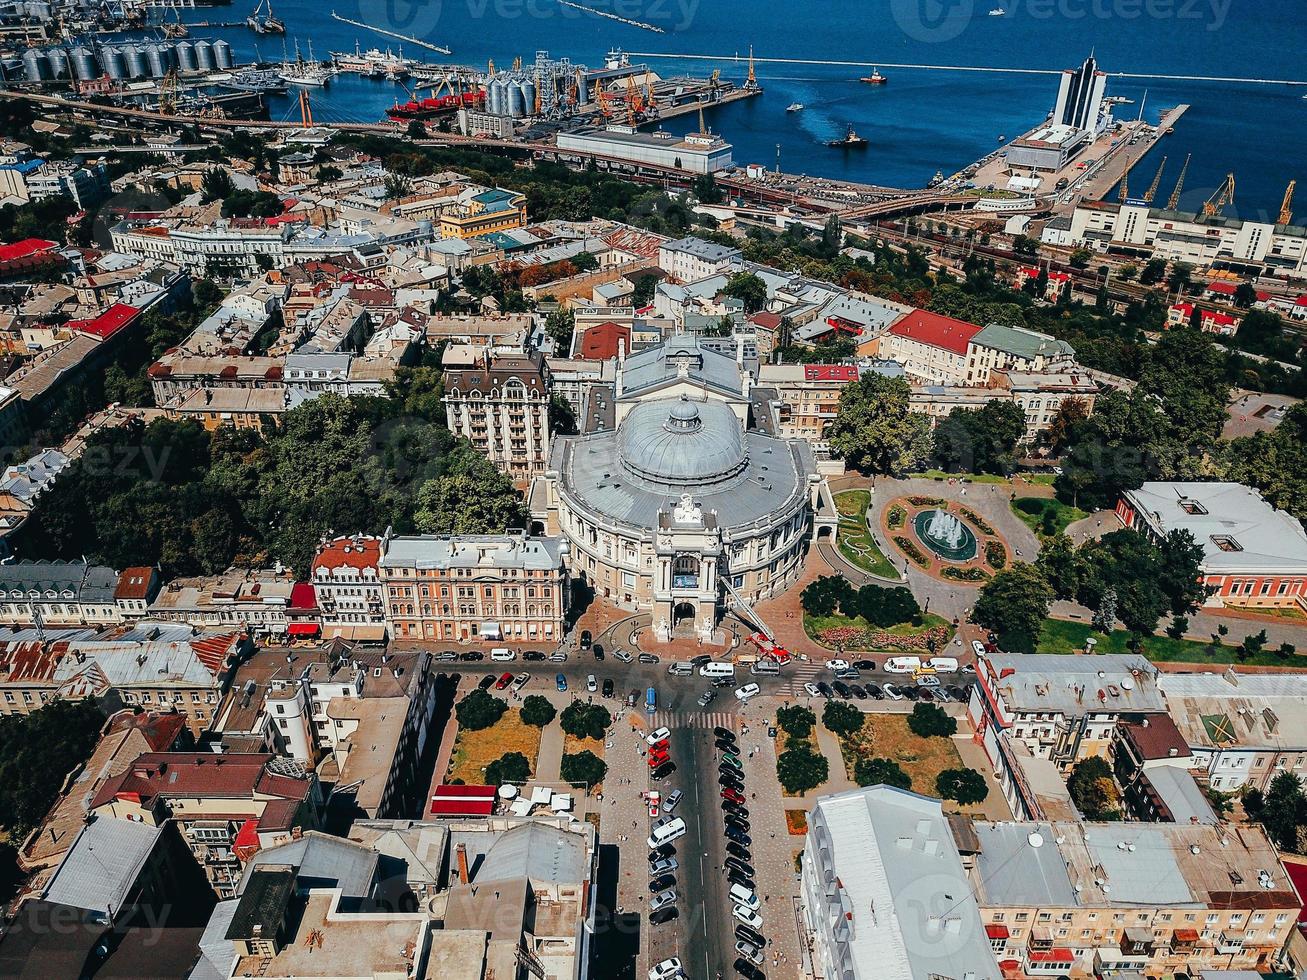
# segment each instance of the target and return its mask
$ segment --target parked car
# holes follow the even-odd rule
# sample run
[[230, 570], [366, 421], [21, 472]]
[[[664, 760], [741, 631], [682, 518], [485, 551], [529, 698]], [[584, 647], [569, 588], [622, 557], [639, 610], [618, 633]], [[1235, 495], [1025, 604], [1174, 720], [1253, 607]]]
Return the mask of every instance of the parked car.
[[579, 646], [581, 650], [589, 650], [592, 644], [592, 633], [588, 630], [584, 630], [580, 633], [579, 642]]
[[812, 697], [818, 697], [822, 695], [816, 684], [809, 682], [803, 685], [806, 692]]
[[512, 672], [504, 672], [498, 679], [495, 685], [495, 690], [504, 690], [512, 683], [514, 678]]
[[648, 972], [648, 980], [673, 980], [684, 975], [681, 962], [677, 957], [672, 957], [655, 964]]
[[766, 940], [760, 933], [742, 924], [738, 924], [735, 928], [735, 935], [737, 938], [761, 947], [766, 945]]
[[853, 661], [853, 667], [859, 670], [872, 671], [876, 670], [876, 662], [872, 660], [865, 659], [861, 660]]
[[655, 781], [660, 781], [666, 778], [676, 771], [676, 764], [670, 761], [661, 764], [650, 773], [650, 778]]
[[561, 672], [556, 675], [556, 689], [560, 692], [566, 692], [568, 689], [568, 684], [566, 676]]
[[728, 867], [733, 867], [745, 874], [751, 876], [755, 875], [755, 869], [750, 865], [733, 857], [727, 857], [723, 863]]
[[651, 877], [656, 877], [676, 870], [679, 866], [677, 859], [673, 857], [659, 857], [655, 860], [650, 862], [649, 871]]
[[875, 700], [883, 700], [886, 695], [882, 688], [875, 684], [867, 684], [866, 690], [869, 697]]
[[465, 662], [477, 662], [485, 660], [485, 654], [480, 651], [466, 651], [460, 654], [460, 659]]
[[612, 697], [615, 689], [613, 680], [611, 678], [607, 678], [603, 681], [601, 693], [605, 697]]
[[755, 911], [743, 906], [737, 905], [733, 907], [732, 915], [739, 921], [751, 928], [758, 929], [762, 928], [763, 922], [762, 917]]
[[973, 639], [971, 642], [971, 646], [974, 653], [977, 657], [983, 657], [986, 653], [985, 648], [981, 641]]
[[613, 654], [614, 658], [620, 662], [628, 664], [633, 662], [633, 656], [628, 652], [621, 649], [616, 649]]
[[817, 688], [820, 695], [828, 699], [830, 699], [833, 695], [832, 687], [823, 681], [819, 681], [817, 684]]
[[455, 651], [447, 650], [438, 654], [435, 658], [438, 661], [444, 662], [457, 661], [459, 654]]
[[737, 737], [735, 733], [731, 730], [721, 726], [717, 726], [713, 728], [713, 733], [716, 738], [734, 741]]
[[555, 651], [549, 655], [548, 660], [551, 662], [566, 662], [567, 658], [567, 653], [560, 651]]
[[721, 764], [730, 766], [738, 771], [742, 771], [742, 765], [737, 756], [733, 755], [724, 755], [721, 760]]
[[711, 656], [704, 654], [693, 656], [689, 661], [690, 665], [696, 668], [700, 667], [712, 660]]
[[838, 694], [840, 698], [847, 700], [851, 695], [851, 688], [846, 684], [840, 681], [835, 681], [832, 686], [836, 694]]
[[660, 925], [679, 918], [679, 909], [674, 905], [670, 905], [650, 914], [649, 921], [652, 925]]
[[660, 663], [660, 658], [656, 655], [645, 653], [641, 653], [638, 657], [638, 661], [642, 664], [656, 664]]
[[726, 846], [726, 849], [729, 854], [739, 858], [744, 861], [751, 862], [752, 858], [751, 852], [748, 847], [743, 846], [733, 841], [729, 841]]
[[482, 690], [487, 690], [494, 685], [497, 679], [496, 675], [492, 674], [486, 674], [481, 680], [477, 686]]
[[706, 707], [714, 701], [717, 695], [716, 691], [712, 689], [708, 689], [699, 697], [697, 702], [700, 707]]
[[595, 643], [592, 648], [592, 651], [595, 661], [604, 661], [605, 652], [604, 647], [600, 644]]
[[531, 675], [529, 672], [522, 672], [517, 674], [513, 682], [513, 688], [515, 691], [519, 691], [529, 682]]
[[865, 688], [858, 684], [851, 684], [850, 688], [854, 697], [859, 700], [866, 700], [868, 697], [868, 693]]
[[683, 798], [683, 793], [679, 788], [671, 791], [663, 802], [663, 810], [667, 813], [672, 813]]
[[836, 676], [838, 680], [845, 681], [855, 681], [861, 679], [861, 672], [855, 669], [850, 669], [848, 670], [838, 672]]
[[587, 674], [586, 687], [588, 692], [593, 693], [597, 691], [598, 687], [598, 683], [594, 674]]
[[660, 742], [664, 742], [668, 740], [670, 736], [670, 730], [665, 727], [661, 727], [649, 733], [646, 737], [647, 744], [654, 745]]
[[754, 889], [756, 885], [755, 880], [746, 876], [739, 872], [734, 870], [728, 870], [727, 875], [727, 880], [729, 884]]
[[522, 658], [524, 661], [537, 662], [546, 660], [546, 654], [541, 651], [527, 651], [523, 653]]
[[737, 941], [735, 945], [735, 950], [742, 957], [756, 966], [761, 965], [764, 960], [762, 949], [754, 944], [742, 941]]
[[841, 659], [832, 659], [826, 661], [825, 665], [826, 669], [837, 672], [849, 669], [851, 665], [848, 661]]
[[751, 846], [751, 837], [745, 832], [737, 828], [728, 826], [725, 830], [725, 836], [731, 840], [745, 847]]
[[717, 739], [714, 744], [719, 751], [733, 753], [738, 752], [738, 746], [733, 742], [721, 739]]
[[882, 689], [884, 697], [894, 701], [903, 700], [905, 696], [899, 692], [898, 689], [891, 684], [885, 684]]
[[671, 889], [675, 884], [676, 880], [674, 875], [670, 874], [666, 874], [651, 880], [649, 884], [649, 889], [651, 893], [657, 893]]
[[938, 676], [932, 674], [922, 676], [917, 678], [916, 682], [919, 687], [939, 687], [941, 682]]
[[741, 957], [735, 960], [733, 966], [737, 973], [746, 980], [765, 980], [765, 973], [747, 960]]
[[744, 803], [744, 797], [739, 791], [731, 788], [726, 788], [721, 791], [721, 797], [736, 803]]

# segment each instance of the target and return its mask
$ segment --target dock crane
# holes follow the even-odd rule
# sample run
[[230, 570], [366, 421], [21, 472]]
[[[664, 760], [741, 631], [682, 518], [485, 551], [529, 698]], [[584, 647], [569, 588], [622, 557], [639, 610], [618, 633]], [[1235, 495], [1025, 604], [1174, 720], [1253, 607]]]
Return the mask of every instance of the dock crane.
[[1191, 157], [1191, 154], [1187, 154], [1181, 171], [1171, 195], [1168, 201], [1167, 209], [1173, 211], [1177, 209], [1179, 204], [1180, 198]]
[[1235, 189], [1235, 178], [1233, 173], [1228, 173], [1221, 185], [1203, 205], [1203, 215], [1209, 217], [1219, 216], [1226, 205], [1233, 202]]
[[755, 67], [753, 48], [750, 44], [748, 70], [745, 86], [746, 89], [751, 90], [758, 88]]
[[1167, 160], [1164, 155], [1151, 184], [1143, 197], [1143, 201], [1150, 204], [1154, 200]]
[[1296, 178], [1288, 183], [1282, 202], [1278, 220], [1279, 225], [1289, 225], [1292, 220], [1292, 204], [1294, 192], [1296, 184]]
[[1128, 170], [1123, 172], [1118, 193], [1118, 198], [1121, 203], [1126, 203], [1129, 197], [1128, 188]]

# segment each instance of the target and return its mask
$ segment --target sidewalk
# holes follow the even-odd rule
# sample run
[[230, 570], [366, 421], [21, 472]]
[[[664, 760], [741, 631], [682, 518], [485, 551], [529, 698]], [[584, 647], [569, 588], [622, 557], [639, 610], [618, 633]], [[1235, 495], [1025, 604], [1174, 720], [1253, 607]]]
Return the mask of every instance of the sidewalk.
[[551, 782], [561, 782], [560, 769], [564, 743], [564, 734], [556, 716], [552, 722], [543, 729], [535, 769], [535, 780]]

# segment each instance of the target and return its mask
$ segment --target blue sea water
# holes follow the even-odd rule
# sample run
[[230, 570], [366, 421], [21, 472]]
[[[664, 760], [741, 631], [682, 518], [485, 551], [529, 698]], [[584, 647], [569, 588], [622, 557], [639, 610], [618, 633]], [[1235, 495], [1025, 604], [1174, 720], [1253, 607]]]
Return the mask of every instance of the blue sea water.
[[[589, 5], [665, 27], [661, 35], [565, 8], [553, 0], [335, 0], [339, 14], [452, 48], [451, 59], [406, 46], [406, 56], [484, 66], [488, 58], [504, 69], [516, 55], [530, 63], [537, 48], [595, 67], [612, 46], [634, 52], [723, 55], [722, 61], [650, 60], [659, 73], [705, 75], [717, 66], [728, 79], [743, 80], [750, 45], [759, 58], [858, 62], [860, 66], [758, 63], [764, 96], [709, 110], [707, 123], [734, 144], [736, 161], [775, 165], [778, 151], [783, 170], [902, 186], [921, 186], [939, 169], [952, 173], [1041, 121], [1056, 99], [1056, 75], [923, 70], [885, 65], [916, 64], [1057, 70], [1077, 65], [1092, 50], [1104, 72], [1275, 79], [1307, 82], [1307, 9], [1302, 0], [687, 0], [589, 0]], [[1163, 154], [1169, 158], [1158, 198], [1165, 201], [1186, 153], [1193, 153], [1181, 206], [1196, 210], [1230, 171], [1238, 179], [1234, 206], [1227, 214], [1275, 215], [1288, 180], [1299, 179], [1302, 215], [1307, 208], [1307, 85], [1109, 77], [1107, 94], [1136, 100], [1117, 112], [1131, 118], [1140, 111], [1155, 123], [1163, 109], [1184, 102], [1193, 107], [1136, 171], [1135, 183], [1146, 186]], [[275, 12], [287, 22], [289, 44], [313, 42], [317, 57], [356, 45], [400, 48], [399, 42], [334, 21], [320, 0], [278, 0]], [[405, 90], [394, 84], [341, 76], [312, 98], [318, 120], [376, 120]], [[241, 58], [281, 59], [282, 41], [238, 29], [196, 29], [192, 36], [223, 36]], [[866, 152], [847, 152], [823, 146], [851, 124], [872, 143]], [[235, 0], [234, 6], [196, 10], [187, 19], [243, 20], [254, 0]], [[872, 65], [881, 66], [889, 84], [871, 87], [856, 80]], [[292, 99], [276, 99], [273, 117], [296, 113]], [[693, 116], [668, 122], [674, 132], [695, 127]], [[807, 106], [801, 114], [784, 112], [792, 101]]]

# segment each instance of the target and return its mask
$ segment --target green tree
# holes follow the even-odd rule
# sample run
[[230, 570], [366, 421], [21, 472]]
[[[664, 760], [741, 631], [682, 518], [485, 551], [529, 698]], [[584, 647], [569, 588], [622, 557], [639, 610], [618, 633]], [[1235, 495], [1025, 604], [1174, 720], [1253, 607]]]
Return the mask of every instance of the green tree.
[[926, 416], [909, 411], [911, 390], [905, 380], [870, 373], [844, 386], [840, 395], [838, 413], [826, 432], [831, 445], [853, 468], [868, 472], [897, 475], [917, 467], [929, 456], [931, 446], [930, 423]]
[[426, 533], [469, 534], [502, 533], [505, 529], [524, 527], [527, 516], [524, 502], [508, 477], [467, 443], [460, 443], [458, 449], [448, 457], [444, 473], [419, 487], [413, 519], [417, 529]]
[[605, 732], [612, 723], [611, 714], [601, 705], [588, 703], [574, 699], [562, 712], [559, 719], [562, 730], [566, 733], [578, 738], [603, 739]]
[[813, 711], [805, 705], [795, 705], [778, 708], [775, 715], [776, 724], [792, 738], [807, 739], [816, 723], [816, 717]]
[[1164, 259], [1150, 259], [1145, 265], [1139, 275], [1139, 281], [1145, 285], [1153, 285], [1161, 281], [1165, 273], [1167, 264]]
[[224, 200], [234, 192], [235, 188], [228, 171], [218, 167], [213, 167], [206, 170], [201, 177], [201, 198], [204, 203], [209, 203], [216, 200]]
[[11, 840], [20, 841], [43, 820], [54, 803], [68, 774], [86, 763], [97, 743], [106, 717], [95, 698], [76, 701], [59, 699], [51, 702], [25, 715], [15, 714], [0, 716], [0, 823]]
[[408, 196], [411, 192], [411, 183], [407, 176], [400, 174], [388, 174], [385, 178], [383, 184], [385, 196], [388, 200], [400, 199]]
[[560, 775], [565, 782], [576, 785], [581, 784], [591, 787], [603, 782], [608, 770], [605, 762], [588, 749], [577, 753], [568, 753], [561, 756]]
[[934, 737], [950, 738], [957, 732], [957, 721], [936, 704], [917, 702], [908, 718], [908, 727], [915, 734], [923, 738]]
[[911, 591], [904, 587], [885, 587], [867, 583], [855, 593], [850, 592], [841, 602], [841, 612], [852, 618], [860, 615], [873, 626], [890, 627], [919, 620], [921, 609]]
[[780, 756], [777, 761], [777, 773], [779, 781], [786, 792], [793, 794], [801, 794], [818, 786], [825, 782], [829, 775], [829, 763], [823, 754], [814, 751], [810, 744], [802, 740], [792, 744]]
[[1075, 764], [1067, 781], [1068, 790], [1073, 802], [1084, 818], [1089, 821], [1113, 821], [1121, 819], [1118, 794], [1108, 762], [1100, 756], [1090, 756]]
[[936, 790], [941, 798], [952, 800], [964, 805], [983, 802], [988, 796], [989, 788], [983, 776], [978, 772], [968, 769], [948, 769], [939, 773], [936, 780]]
[[521, 784], [529, 780], [531, 776], [531, 768], [530, 763], [526, 756], [519, 752], [514, 751], [505, 754], [487, 765], [485, 772], [485, 780], [487, 785], [498, 786], [506, 783]]
[[845, 737], [861, 730], [865, 720], [865, 716], [862, 711], [850, 702], [831, 699], [824, 704], [822, 715], [822, 723], [830, 731], [838, 736]]
[[471, 692], [455, 705], [456, 718], [461, 729], [475, 731], [486, 729], [496, 724], [508, 708], [507, 702], [491, 695], [486, 691], [478, 689]]
[[1067, 261], [1075, 268], [1083, 270], [1087, 268], [1092, 258], [1092, 253], [1085, 249], [1082, 248], [1073, 250]]
[[696, 177], [693, 183], [693, 194], [701, 204], [712, 205], [720, 203], [724, 197], [724, 193], [717, 184], [712, 174], [703, 174]]
[[1013, 249], [1017, 254], [1027, 256], [1032, 256], [1036, 254], [1038, 250], [1038, 242], [1030, 237], [1023, 235], [1017, 235], [1013, 241]]
[[519, 712], [522, 722], [533, 727], [542, 728], [548, 725], [558, 713], [548, 698], [540, 695], [530, 695], [524, 699]]
[[1295, 853], [1302, 852], [1303, 826], [1307, 821], [1307, 802], [1300, 779], [1291, 772], [1281, 772], [1273, 778], [1261, 804], [1258, 817], [1268, 835], [1281, 849]]
[[745, 313], [752, 314], [764, 309], [769, 299], [765, 282], [757, 275], [751, 272], [736, 272], [728, 278], [724, 291], [725, 295], [740, 300], [744, 305]]
[[826, 617], [833, 615], [842, 607], [857, 601], [857, 594], [847, 579], [837, 575], [820, 577], [805, 587], [800, 596], [801, 606], [805, 613], [815, 616]]
[[1036, 566], [1052, 588], [1055, 598], [1062, 600], [1072, 600], [1078, 593], [1085, 574], [1084, 562], [1072, 541], [1064, 534], [1056, 534], [1043, 541]]
[[565, 307], [560, 307], [546, 315], [544, 327], [546, 333], [554, 342], [558, 356], [570, 357], [575, 329], [575, 315], [572, 309]]
[[864, 757], [857, 760], [854, 767], [854, 779], [857, 784], [864, 787], [882, 784], [907, 790], [912, 788], [911, 777], [895, 762], [889, 759], [874, 757]]
[[1274, 506], [1288, 512], [1301, 521], [1307, 519], [1307, 404], [1297, 404], [1292, 407], [1274, 430], [1235, 439], [1223, 446], [1223, 475], [1227, 479], [1253, 486]]
[[551, 394], [548, 409], [550, 431], [555, 434], [564, 435], [575, 435], [578, 431], [578, 424], [575, 411], [569, 400], [562, 393], [555, 392]]
[[950, 472], [967, 472], [1001, 474], [1010, 473], [1015, 467], [1014, 449], [1026, 432], [1026, 420], [1024, 410], [1014, 402], [993, 400], [976, 410], [955, 407], [934, 431], [934, 457], [940, 468]]
[[1053, 596], [1052, 588], [1036, 566], [1022, 562], [1015, 562], [1011, 567], [998, 572], [980, 588], [971, 617], [973, 622], [1000, 635], [1000, 644], [1006, 649], [1033, 653]]

